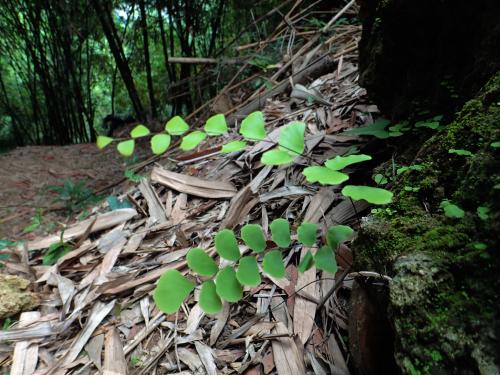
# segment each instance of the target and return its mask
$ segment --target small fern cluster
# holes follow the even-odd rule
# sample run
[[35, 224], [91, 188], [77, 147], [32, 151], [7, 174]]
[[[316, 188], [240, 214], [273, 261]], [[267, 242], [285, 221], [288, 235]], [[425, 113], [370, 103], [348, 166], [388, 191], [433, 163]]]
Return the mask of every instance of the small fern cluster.
[[[216, 252], [221, 259], [221, 268], [204, 249], [196, 248], [191, 248], [187, 254], [187, 265], [197, 276], [201, 283], [199, 298], [200, 307], [208, 314], [214, 314], [222, 309], [222, 300], [230, 302], [238, 302], [243, 296], [243, 288], [259, 286], [261, 282], [260, 267], [266, 275], [275, 278], [282, 278], [286, 276], [285, 266], [282, 256], [282, 250], [287, 249], [293, 244], [289, 222], [284, 219], [276, 219], [270, 224], [271, 238], [268, 242], [261, 226], [257, 224], [247, 224], [242, 227], [240, 233], [242, 242], [253, 252], [249, 255], [241, 256], [239, 244], [234, 232], [229, 229], [223, 229], [216, 234], [214, 240]], [[178, 310], [182, 303], [196, 287], [196, 283], [185, 277], [178, 271], [173, 269], [165, 272], [161, 277], [154, 292], [154, 299], [159, 309], [166, 313], [172, 313]], [[329, 227], [326, 238], [327, 244], [318, 249], [314, 254], [309, 250], [298, 266], [299, 272], [304, 272], [315, 264], [318, 269], [334, 274], [338, 270], [334, 254], [334, 250], [353, 233], [351, 227], [340, 225]], [[297, 229], [297, 242], [311, 249], [316, 247], [318, 229], [316, 224], [310, 223], [302, 223]]]
[[[163, 154], [171, 144], [171, 136], [183, 136], [179, 149], [186, 151], [196, 148], [207, 136], [220, 136], [228, 133], [228, 128], [224, 114], [216, 114], [208, 119], [204, 126], [204, 131], [196, 130], [184, 135], [189, 129], [189, 125], [178, 115], [167, 122], [164, 131], [151, 137], [151, 149], [154, 154]], [[282, 165], [294, 162], [296, 158], [302, 155], [305, 149], [305, 123], [294, 121], [281, 128], [276, 147], [263, 153], [261, 157], [261, 162], [266, 165]], [[349, 176], [341, 171], [347, 166], [372, 159], [370, 155], [359, 154], [346, 156], [338, 156], [325, 162], [323, 166], [314, 166], [306, 167], [302, 172], [308, 182], [326, 185], [338, 185], [348, 180]], [[223, 145], [221, 149], [221, 153], [228, 153], [244, 150], [249, 142], [262, 141], [267, 137], [263, 112], [257, 111], [248, 115], [241, 123], [239, 131], [244, 140], [235, 140]], [[366, 186], [347, 185], [342, 190], [343, 195], [355, 200], [363, 199], [373, 204], [389, 204], [392, 200], [392, 192], [381, 188]], [[120, 141], [117, 145], [118, 151], [124, 156], [131, 156], [134, 150], [136, 138], [145, 137], [151, 134], [148, 128], [143, 125], [138, 125], [131, 132], [131, 139]], [[115, 140], [109, 137], [99, 136], [97, 142], [98, 148], [104, 148]]]

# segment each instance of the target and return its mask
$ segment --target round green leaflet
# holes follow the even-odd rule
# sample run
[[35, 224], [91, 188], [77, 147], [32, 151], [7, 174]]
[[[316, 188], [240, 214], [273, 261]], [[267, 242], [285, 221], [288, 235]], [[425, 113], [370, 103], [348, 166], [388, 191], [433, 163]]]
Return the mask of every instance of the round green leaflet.
[[334, 171], [328, 168], [320, 166], [312, 166], [304, 169], [302, 173], [306, 178], [307, 181], [313, 183], [318, 182], [324, 185], [337, 185], [342, 183], [349, 179], [349, 175], [336, 171]]
[[150, 134], [150, 130], [145, 126], [141, 124], [138, 124], [130, 133], [131, 137], [133, 138], [137, 138], [146, 136]]
[[331, 170], [338, 171], [352, 164], [358, 163], [372, 159], [372, 157], [368, 155], [362, 154], [356, 155], [350, 155], [345, 157], [341, 156], [337, 156], [333, 159], [327, 160], [324, 165]]
[[229, 302], [236, 302], [240, 300], [243, 295], [243, 291], [241, 286], [236, 277], [236, 273], [233, 268], [228, 266], [219, 271], [216, 278], [216, 291], [219, 296], [223, 299]]
[[308, 251], [300, 262], [298, 266], [298, 268], [299, 272], [303, 273], [312, 267], [314, 263], [314, 259], [312, 254], [311, 251]]
[[269, 275], [276, 278], [281, 278], [285, 276], [286, 272], [284, 264], [282, 258], [280, 250], [273, 250], [266, 253], [263, 260], [262, 266], [264, 271]]
[[170, 144], [171, 140], [171, 136], [167, 134], [155, 134], [151, 139], [151, 148], [153, 153], [157, 155], [164, 153], [168, 148]]
[[216, 292], [216, 286], [213, 280], [208, 280], [203, 283], [201, 288], [199, 300], [199, 304], [203, 311], [207, 314], [215, 314], [219, 312], [222, 308], [222, 303], [220, 298]]
[[225, 116], [222, 114], [216, 114], [208, 119], [204, 127], [205, 132], [209, 135], [212, 136], [222, 135], [227, 133], [227, 126]]
[[167, 270], [160, 278], [155, 289], [153, 296], [155, 302], [158, 308], [165, 313], [169, 314], [177, 311], [183, 302], [195, 287], [194, 283], [187, 279], [177, 270]]
[[99, 136], [97, 137], [97, 141], [96, 143], [98, 148], [101, 149], [105, 148], [108, 145], [112, 142], [113, 142], [113, 138], [105, 136]]
[[264, 152], [261, 157], [261, 162], [266, 165], [281, 165], [291, 163], [295, 158], [296, 157], [287, 152], [282, 150], [274, 149]]
[[200, 131], [194, 131], [183, 137], [180, 147], [180, 149], [184, 151], [188, 151], [193, 149], [197, 147], [206, 137], [208, 135], [204, 132]]
[[378, 184], [376, 185], [383, 185], [388, 183], [388, 181], [386, 177], [382, 174], [377, 174], [373, 176], [372, 175], [372, 179]]
[[326, 239], [327, 243], [332, 249], [336, 249], [339, 245], [353, 234], [353, 230], [349, 226], [341, 225], [336, 225], [330, 227], [327, 232]]
[[278, 142], [281, 150], [291, 153], [295, 156], [302, 154], [305, 148], [304, 137], [306, 124], [302, 122], [292, 122], [288, 124], [288, 125], [281, 129]]
[[316, 268], [329, 273], [334, 274], [337, 272], [337, 265], [333, 250], [328, 246], [323, 246], [318, 250], [314, 256]]
[[233, 231], [229, 229], [223, 229], [216, 234], [215, 239], [215, 247], [219, 255], [223, 258], [232, 261], [236, 261], [240, 258], [240, 253], [237, 241]]
[[240, 259], [238, 268], [236, 274], [237, 279], [241, 285], [253, 287], [258, 285], [261, 283], [261, 279], [259, 271], [255, 257], [251, 256], [245, 256]]
[[489, 219], [490, 210], [488, 207], [480, 206], [478, 208], [477, 206], [476, 212], [478, 216], [481, 220], [485, 221]]
[[281, 219], [276, 219], [270, 224], [271, 234], [272, 239], [278, 246], [282, 248], [286, 248], [290, 245], [291, 241], [290, 232], [290, 226], [288, 220], [280, 218]]
[[218, 270], [218, 267], [214, 260], [203, 250], [199, 248], [191, 248], [187, 254], [187, 263], [189, 268], [201, 276], [212, 276], [216, 274]]
[[134, 139], [129, 139], [131, 140], [122, 141], [117, 144], [117, 149], [120, 154], [126, 157], [128, 157], [132, 155], [134, 151], [135, 146], [135, 142]]
[[444, 210], [445, 216], [452, 218], [457, 218], [457, 219], [465, 217], [465, 213], [461, 208], [447, 200], [443, 200], [440, 205], [440, 207]]
[[444, 213], [445, 215], [454, 219], [460, 219], [464, 217], [465, 216], [465, 212], [459, 207], [453, 204], [448, 204], [444, 209]]
[[167, 122], [165, 126], [165, 130], [171, 135], [176, 135], [176, 136], [184, 134], [189, 129], [189, 125], [179, 116], [175, 116]]
[[246, 142], [242, 141], [232, 141], [222, 146], [221, 154], [222, 153], [229, 153], [244, 150], [247, 144]]
[[297, 228], [298, 240], [304, 245], [310, 247], [314, 245], [316, 241], [317, 229], [317, 225], [313, 223], [310, 223], [304, 222]]
[[389, 191], [384, 189], [366, 186], [359, 186], [347, 185], [342, 189], [341, 193], [345, 196], [352, 198], [354, 200], [359, 200], [363, 199], [370, 203], [375, 204], [381, 204], [379, 205], [387, 204], [392, 202], [393, 193]]
[[265, 123], [263, 113], [259, 111], [257, 111], [250, 114], [242, 121], [239, 133], [249, 140], [262, 140], [266, 138]]
[[266, 240], [261, 226], [257, 224], [247, 224], [241, 228], [241, 236], [246, 245], [253, 251], [257, 253], [264, 251], [266, 248]]

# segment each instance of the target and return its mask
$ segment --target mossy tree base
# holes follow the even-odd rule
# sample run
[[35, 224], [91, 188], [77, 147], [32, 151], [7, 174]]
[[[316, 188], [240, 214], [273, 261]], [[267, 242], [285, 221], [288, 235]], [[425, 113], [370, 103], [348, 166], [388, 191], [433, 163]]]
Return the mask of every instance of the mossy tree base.
[[[377, 216], [364, 227], [354, 245], [356, 269], [373, 270], [394, 277], [389, 286], [389, 300], [387, 311], [395, 331], [395, 359], [403, 374], [499, 374], [500, 322], [499, 316], [500, 258], [498, 251], [499, 226], [498, 222], [500, 169], [498, 158], [500, 151], [491, 144], [500, 140], [500, 74], [495, 75], [476, 98], [466, 103], [455, 121], [425, 142], [416, 155], [402, 155], [402, 158], [424, 166], [422, 171], [410, 171], [402, 175], [393, 186], [395, 197], [391, 215]], [[446, 217], [439, 205], [446, 198], [466, 211], [462, 219]], [[470, 150], [474, 156], [462, 156], [448, 153], [451, 148]], [[488, 218], [479, 218], [477, 207], [488, 207]], [[405, 190], [405, 186], [415, 187], [418, 191], [412, 192]]]

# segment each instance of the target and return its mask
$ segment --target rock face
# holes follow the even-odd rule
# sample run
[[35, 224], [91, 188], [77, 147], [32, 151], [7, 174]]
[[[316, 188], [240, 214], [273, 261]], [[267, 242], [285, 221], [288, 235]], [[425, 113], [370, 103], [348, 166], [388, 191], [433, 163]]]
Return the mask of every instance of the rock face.
[[473, 2], [465, 0], [357, 0], [361, 7], [360, 14], [363, 24], [363, 33], [360, 45], [360, 81], [374, 99], [381, 110], [395, 120], [410, 117], [425, 117], [428, 112], [439, 114], [452, 114], [462, 106], [465, 101], [473, 97], [486, 82], [500, 67], [500, 2], [496, 0], [478, 0]]
[[0, 274], [0, 319], [6, 318], [14, 315], [22, 311], [28, 310], [34, 307], [37, 303], [34, 295], [26, 290], [30, 283], [28, 280], [16, 276], [10, 275]]
[[[500, 73], [496, 73], [477, 96], [466, 103], [455, 120], [440, 131], [426, 130], [429, 136], [417, 152], [405, 153], [396, 161], [399, 165], [418, 164], [420, 170], [410, 170], [399, 176], [393, 183], [394, 200], [390, 214], [384, 213], [377, 215], [363, 228], [354, 244], [356, 269], [373, 270], [391, 276], [385, 314], [390, 319], [394, 336], [394, 355], [386, 358], [395, 360], [402, 374], [500, 374], [500, 305], [498, 295], [500, 288], [499, 222], [500, 202], [498, 198], [500, 186]], [[440, 204], [447, 199], [464, 211], [463, 217], [448, 217]], [[449, 153], [450, 148], [471, 151], [468, 156]], [[389, 163], [386, 172], [389, 176], [393, 166]], [[416, 189], [409, 192], [408, 185]], [[363, 363], [357, 365], [363, 369]]]

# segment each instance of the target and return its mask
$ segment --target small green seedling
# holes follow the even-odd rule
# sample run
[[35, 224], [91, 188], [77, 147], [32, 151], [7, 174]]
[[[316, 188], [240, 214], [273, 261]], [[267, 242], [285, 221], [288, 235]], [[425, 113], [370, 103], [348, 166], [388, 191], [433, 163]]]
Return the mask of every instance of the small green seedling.
[[40, 227], [42, 223], [43, 219], [42, 215], [42, 211], [41, 209], [37, 209], [35, 216], [32, 217], [30, 224], [29, 224], [23, 229], [23, 233], [26, 234], [34, 231]]
[[52, 185], [48, 186], [47, 190], [57, 193], [56, 202], [60, 202], [64, 204], [67, 211], [72, 212], [78, 212], [82, 210], [87, 206], [97, 203], [103, 198], [97, 195], [96, 195], [89, 189], [85, 186], [85, 182], [83, 181], [74, 182], [70, 180], [66, 180], [62, 186]]
[[50, 245], [46, 253], [42, 258], [42, 265], [54, 265], [57, 261], [59, 259], [71, 251], [73, 247], [69, 244], [62, 241], [62, 235], [61, 240], [57, 242]]

